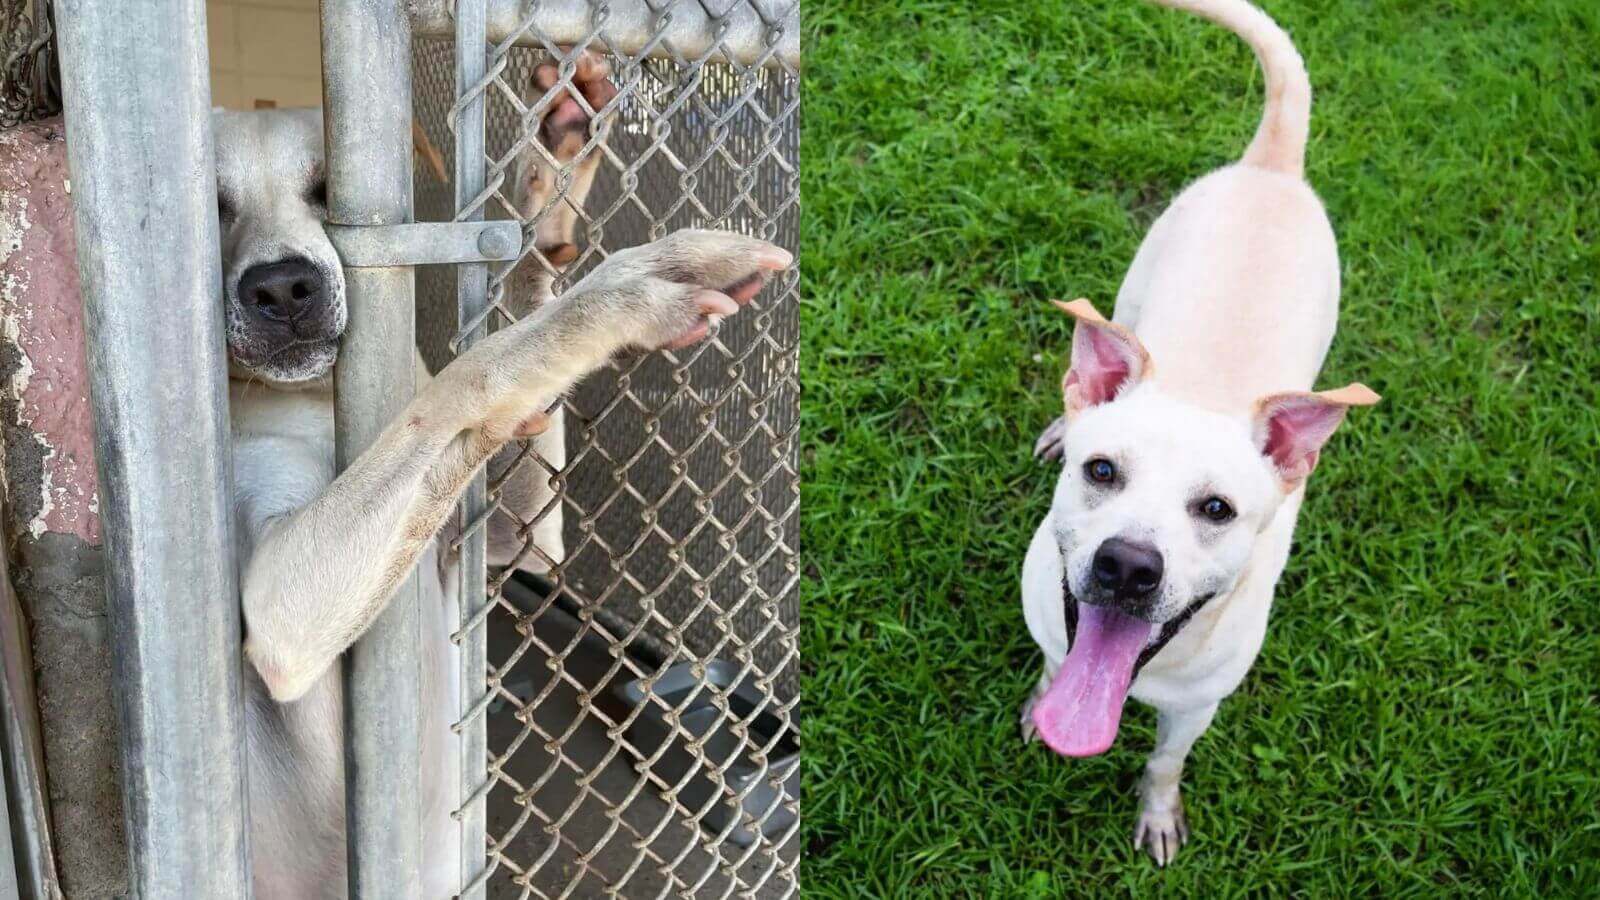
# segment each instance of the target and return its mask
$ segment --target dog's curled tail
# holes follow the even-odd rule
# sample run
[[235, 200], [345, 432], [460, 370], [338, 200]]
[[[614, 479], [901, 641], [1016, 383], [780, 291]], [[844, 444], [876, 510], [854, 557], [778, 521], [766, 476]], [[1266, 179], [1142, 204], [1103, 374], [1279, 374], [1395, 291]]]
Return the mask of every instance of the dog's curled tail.
[[1301, 177], [1309, 128], [1311, 89], [1303, 61], [1288, 34], [1265, 13], [1245, 0], [1153, 0], [1157, 4], [1194, 13], [1232, 31], [1251, 46], [1264, 73], [1266, 86], [1266, 107], [1257, 132], [1242, 158], [1242, 163]]

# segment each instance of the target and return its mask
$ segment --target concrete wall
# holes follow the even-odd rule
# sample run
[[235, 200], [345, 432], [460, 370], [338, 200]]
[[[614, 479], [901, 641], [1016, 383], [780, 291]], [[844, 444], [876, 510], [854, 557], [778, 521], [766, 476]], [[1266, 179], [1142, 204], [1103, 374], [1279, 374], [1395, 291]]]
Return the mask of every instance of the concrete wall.
[[126, 866], [99, 521], [80, 298], [62, 122], [58, 117], [0, 133], [0, 341], [0, 440], [4, 449], [4, 538], [15, 593], [30, 627], [37, 699], [42, 727], [48, 801], [57, 867], [67, 898], [115, 897], [126, 890]]
[[207, 0], [213, 103], [232, 109], [253, 109], [258, 101], [269, 101], [280, 107], [321, 106], [319, 0]]

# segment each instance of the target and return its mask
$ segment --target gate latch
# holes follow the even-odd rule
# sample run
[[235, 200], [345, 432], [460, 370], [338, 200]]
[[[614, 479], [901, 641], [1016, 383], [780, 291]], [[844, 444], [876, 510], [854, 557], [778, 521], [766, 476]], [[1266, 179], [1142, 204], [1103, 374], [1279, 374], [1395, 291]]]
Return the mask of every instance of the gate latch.
[[522, 241], [521, 225], [514, 221], [411, 223], [395, 225], [358, 226], [327, 224], [325, 229], [344, 266], [355, 268], [392, 267], [437, 264], [456, 264], [515, 260], [520, 253]]

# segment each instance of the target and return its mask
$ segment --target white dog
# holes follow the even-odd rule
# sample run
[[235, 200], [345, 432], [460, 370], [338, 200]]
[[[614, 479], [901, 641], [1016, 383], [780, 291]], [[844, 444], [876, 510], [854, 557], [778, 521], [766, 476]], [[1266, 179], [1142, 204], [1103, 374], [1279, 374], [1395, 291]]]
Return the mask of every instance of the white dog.
[[[419, 368], [416, 398], [354, 464], [336, 478], [331, 371], [346, 318], [340, 263], [326, 236], [320, 112], [216, 113], [215, 128], [234, 446], [235, 500], [245, 626], [249, 798], [255, 895], [266, 900], [346, 896], [342, 686], [337, 660], [374, 620], [413, 565], [419, 563], [424, 622], [424, 896], [454, 896], [462, 863], [451, 814], [458, 802], [451, 724], [459, 717], [451, 634], [458, 624], [456, 560], [434, 540], [474, 471], [512, 439], [543, 432], [545, 456], [560, 459], [559, 428], [543, 412], [576, 382], [621, 349], [683, 346], [706, 335], [711, 316], [735, 313], [758, 292], [767, 274], [790, 264], [790, 254], [765, 242], [726, 233], [689, 230], [615, 254], [558, 298], [549, 298], [549, 276], [522, 272], [515, 281], [532, 313], [474, 346], [431, 379]], [[551, 106], [541, 125], [541, 143], [564, 165], [575, 159], [591, 124], [575, 94], [596, 110], [615, 94], [600, 58], [584, 56], [568, 94]], [[598, 152], [577, 164], [572, 186], [534, 236], [545, 257], [558, 265], [570, 261], [576, 212], [592, 181]], [[555, 174], [531, 148], [521, 160], [516, 196], [525, 216], [545, 208], [554, 198]], [[507, 564], [520, 547], [513, 520], [491, 523], [491, 563]], [[543, 508], [549, 489], [529, 477], [506, 492], [523, 512]], [[545, 556], [560, 559], [559, 524], [535, 534]], [[537, 69], [530, 102], [558, 80], [554, 65]]]
[[1026, 622], [1045, 655], [1044, 673], [1022, 712], [1023, 734], [1068, 757], [1104, 753], [1116, 735], [1128, 694], [1158, 710], [1158, 740], [1140, 783], [1142, 802], [1133, 840], [1164, 866], [1188, 837], [1178, 789], [1184, 757], [1212, 720], [1219, 701], [1237, 689], [1261, 646], [1276, 582], [1285, 564], [1307, 477], [1348, 407], [1376, 403], [1379, 397], [1362, 385], [1310, 393], [1336, 328], [1340, 273], [1334, 236], [1318, 197], [1301, 178], [1311, 93], [1302, 62], [1289, 38], [1270, 18], [1243, 0], [1156, 0], [1201, 15], [1239, 34], [1254, 50], [1265, 73], [1267, 103], [1259, 129], [1240, 162], [1210, 174], [1183, 191], [1149, 231], [1118, 293], [1114, 322], [1107, 322], [1084, 300], [1059, 305], [1077, 320], [1063, 391], [1067, 412], [1041, 436], [1036, 452], [1065, 464], [1050, 507], [1026, 554], [1021, 584]]

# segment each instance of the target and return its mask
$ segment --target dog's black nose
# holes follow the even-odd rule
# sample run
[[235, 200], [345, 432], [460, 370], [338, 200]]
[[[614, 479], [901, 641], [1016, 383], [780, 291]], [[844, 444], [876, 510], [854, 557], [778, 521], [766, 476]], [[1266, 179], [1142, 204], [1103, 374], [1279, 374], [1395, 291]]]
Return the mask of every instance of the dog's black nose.
[[1095, 553], [1092, 563], [1092, 573], [1096, 584], [1119, 599], [1141, 599], [1150, 595], [1159, 587], [1163, 574], [1163, 557], [1153, 546], [1118, 538], [1111, 538], [1102, 543]]
[[241, 304], [267, 320], [282, 322], [294, 322], [310, 311], [317, 309], [324, 302], [325, 282], [319, 269], [306, 260], [297, 258], [253, 266], [245, 271], [240, 278], [238, 293]]

